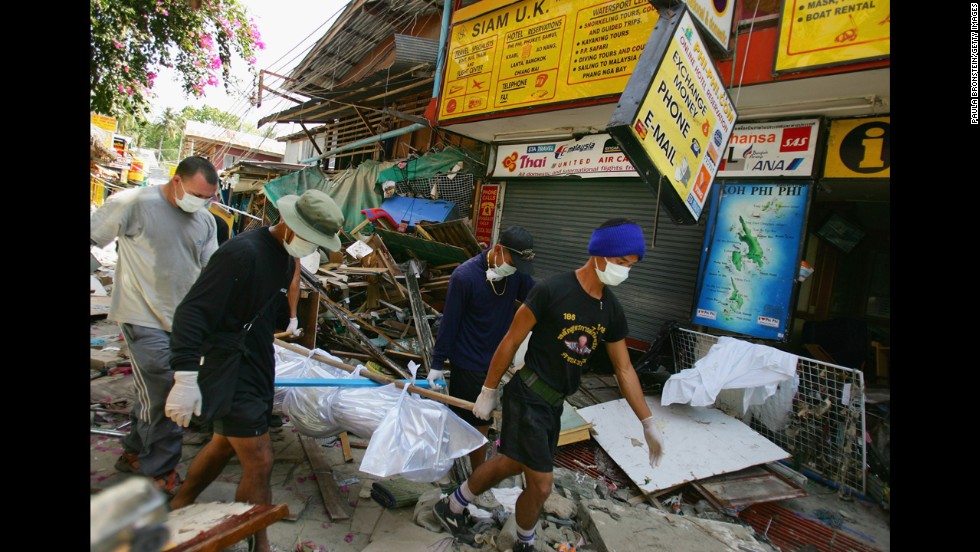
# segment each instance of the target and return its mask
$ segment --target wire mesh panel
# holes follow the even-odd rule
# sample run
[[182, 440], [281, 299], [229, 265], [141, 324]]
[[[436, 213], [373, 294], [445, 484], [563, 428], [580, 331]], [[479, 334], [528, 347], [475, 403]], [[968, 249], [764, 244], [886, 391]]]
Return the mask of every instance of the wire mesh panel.
[[[829, 481], [838, 485], [842, 491], [855, 490], [865, 494], [866, 443], [865, 438], [865, 403], [863, 373], [857, 370], [798, 356], [797, 369], [799, 386], [792, 402], [793, 406], [787, 427], [778, 431], [772, 430], [753, 416], [749, 426], [793, 455], [794, 464], [812, 471]], [[676, 370], [693, 368], [696, 361], [704, 356], [718, 340], [717, 336], [677, 327], [671, 334]]]
[[456, 203], [460, 214], [467, 217], [472, 208], [472, 203], [474, 192], [474, 175], [471, 173], [457, 173], [453, 175], [439, 174], [432, 178], [436, 186], [438, 198]]
[[431, 198], [432, 183], [432, 179], [428, 178], [417, 178], [398, 181], [396, 183], [396, 192], [400, 195], [408, 197]]

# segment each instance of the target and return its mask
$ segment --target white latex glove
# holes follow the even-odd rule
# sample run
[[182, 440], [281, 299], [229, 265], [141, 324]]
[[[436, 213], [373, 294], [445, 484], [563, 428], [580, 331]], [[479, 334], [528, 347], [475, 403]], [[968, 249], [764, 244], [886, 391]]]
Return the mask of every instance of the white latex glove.
[[194, 371], [175, 371], [174, 376], [174, 385], [167, 398], [165, 406], [165, 415], [179, 425], [187, 428], [192, 415], [201, 415], [202, 396], [197, 382], [198, 372]]
[[476, 401], [472, 413], [478, 418], [489, 421], [491, 413], [496, 406], [497, 398], [497, 390], [483, 386], [481, 392]]
[[429, 389], [437, 391], [443, 389], [443, 386], [437, 383], [436, 384], [436, 380], [444, 380], [444, 371], [440, 370], [430, 369], [428, 373], [427, 380], [429, 384]]
[[290, 318], [288, 325], [286, 329], [287, 332], [292, 332], [292, 336], [300, 336], [303, 332], [302, 328], [298, 328], [298, 318]]
[[664, 440], [662, 435], [654, 420], [653, 415], [640, 421], [642, 422], [644, 434], [648, 447], [651, 467], [655, 468], [659, 466], [661, 460], [664, 453]]

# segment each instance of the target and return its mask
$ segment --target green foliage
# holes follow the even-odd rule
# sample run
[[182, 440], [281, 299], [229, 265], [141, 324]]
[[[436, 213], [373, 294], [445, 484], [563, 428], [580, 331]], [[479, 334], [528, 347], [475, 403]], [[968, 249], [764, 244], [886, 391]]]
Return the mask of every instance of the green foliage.
[[168, 107], [152, 122], [128, 114], [119, 118], [119, 133], [133, 138], [133, 147], [151, 147], [159, 151], [161, 161], [179, 162], [179, 152], [186, 121], [197, 121], [232, 130], [274, 138], [276, 134], [274, 125], [259, 131], [253, 124], [244, 122], [237, 116], [210, 106], [198, 108], [187, 106], [178, 112]]
[[187, 106], [181, 110], [180, 115], [184, 120], [191, 120], [211, 124], [215, 126], [232, 130], [239, 130], [242, 125], [241, 119], [237, 116], [227, 112], [222, 111], [212, 106], [204, 106], [200, 108], [195, 108]]
[[217, 86], [222, 79], [226, 90], [230, 90], [233, 78], [230, 72], [233, 54], [247, 62], [254, 76], [255, 50], [264, 48], [258, 30], [239, 0], [203, 0], [199, 2], [184, 0], [90, 0], [91, 53], [90, 72], [90, 111], [120, 118], [128, 114], [145, 121], [149, 108], [154, 80], [162, 67], [173, 68], [182, 80], [181, 86], [188, 95], [202, 97], [206, 86]]

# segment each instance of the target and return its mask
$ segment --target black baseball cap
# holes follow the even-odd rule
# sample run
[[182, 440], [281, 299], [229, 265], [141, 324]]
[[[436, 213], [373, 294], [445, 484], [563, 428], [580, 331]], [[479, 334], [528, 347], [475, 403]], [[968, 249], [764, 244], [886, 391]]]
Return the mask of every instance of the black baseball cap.
[[502, 246], [510, 250], [510, 254], [512, 261], [518, 272], [523, 274], [532, 275], [534, 271], [534, 267], [532, 262], [535, 255], [533, 248], [533, 238], [528, 230], [520, 226], [510, 226], [501, 233], [498, 242]]

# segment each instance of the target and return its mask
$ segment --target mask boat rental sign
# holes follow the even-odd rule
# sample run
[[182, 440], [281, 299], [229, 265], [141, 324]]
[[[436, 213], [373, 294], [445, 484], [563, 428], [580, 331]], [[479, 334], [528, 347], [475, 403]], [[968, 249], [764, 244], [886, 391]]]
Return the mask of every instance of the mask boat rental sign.
[[663, 9], [612, 116], [607, 128], [644, 181], [652, 188], [675, 222], [685, 224], [696, 224], [703, 210], [720, 161], [736, 122], [737, 114], [715, 64], [686, 5], [681, 5]]

